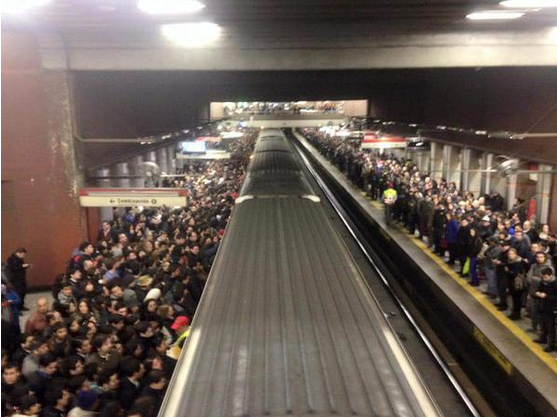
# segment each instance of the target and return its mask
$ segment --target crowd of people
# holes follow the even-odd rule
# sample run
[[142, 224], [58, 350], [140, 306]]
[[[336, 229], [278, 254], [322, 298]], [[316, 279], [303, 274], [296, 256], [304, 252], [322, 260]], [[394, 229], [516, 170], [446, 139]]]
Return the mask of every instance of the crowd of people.
[[458, 266], [458, 271], [462, 277], [469, 277], [469, 285], [479, 286], [482, 280], [486, 283], [484, 294], [495, 301], [499, 311], [508, 311], [510, 320], [519, 320], [525, 315], [530, 318], [532, 332], [539, 333], [535, 341], [546, 345], [545, 350], [549, 352], [556, 350], [555, 339], [555, 321], [557, 306], [557, 283], [555, 279], [554, 265], [557, 261], [557, 240], [547, 224], [538, 224], [534, 213], [529, 213], [524, 200], [517, 198], [511, 208], [507, 209], [504, 199], [497, 191], [482, 196], [458, 189], [455, 183], [440, 179], [435, 179], [425, 172], [420, 172], [417, 166], [410, 160], [360, 149], [359, 142], [330, 136], [308, 128], [304, 133], [309, 142], [349, 177], [352, 182], [364, 190], [374, 200], [389, 200], [386, 206], [387, 222], [394, 221], [407, 228], [408, 232], [425, 241], [434, 253], [445, 259], [448, 264]]
[[182, 171], [183, 175], [164, 185], [188, 190], [187, 207], [177, 208], [114, 209], [114, 221], [103, 221], [96, 242], [82, 242], [69, 259], [66, 272], [55, 278], [52, 284], [52, 297], [40, 297], [24, 324], [20, 327], [20, 315], [26, 295], [26, 249], [18, 248], [2, 268], [2, 416], [80, 417], [103, 416], [153, 417], [157, 415], [176, 363], [177, 352], [186, 339], [210, 270], [242, 182], [257, 133], [251, 131], [231, 146], [232, 158], [225, 160], [203, 161], [187, 164]]

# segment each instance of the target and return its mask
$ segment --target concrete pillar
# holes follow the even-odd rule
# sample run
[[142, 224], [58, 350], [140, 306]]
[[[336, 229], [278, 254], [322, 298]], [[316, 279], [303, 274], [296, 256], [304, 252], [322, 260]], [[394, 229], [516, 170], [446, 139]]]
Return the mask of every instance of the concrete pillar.
[[164, 148], [160, 148], [156, 150], [156, 162], [157, 164], [160, 168], [160, 172], [163, 173], [168, 173], [168, 169], [167, 162], [168, 162], [167, 157], [167, 149], [166, 147]]
[[420, 171], [428, 171], [430, 166], [430, 153], [428, 152], [420, 152], [421, 160], [422, 160], [421, 164]]
[[462, 148], [451, 146], [449, 153], [448, 151], [449, 165], [449, 170], [448, 168], [449, 175], [447, 180], [455, 182], [457, 189], [462, 189], [461, 177], [462, 165]]
[[[131, 174], [130, 164], [127, 162], [121, 162], [114, 164], [111, 168], [112, 175], [121, 177], [130, 176]], [[132, 187], [132, 182], [131, 178], [119, 178], [114, 180], [115, 185], [120, 188], [128, 188]]]
[[411, 160], [415, 163], [420, 171], [422, 171], [423, 167], [423, 165], [422, 156], [420, 152], [409, 152], [409, 156]]
[[430, 147], [430, 166], [429, 170], [431, 171], [431, 177], [437, 180], [443, 177], [443, 145], [439, 143], [435, 142], [431, 142]]
[[99, 210], [99, 220], [100, 222], [107, 221], [113, 221], [114, 219], [113, 207], [100, 207]]
[[175, 158], [176, 152], [175, 147], [176, 146], [172, 145], [167, 148], [167, 173], [172, 174], [176, 173], [175, 168]]
[[481, 158], [476, 150], [468, 148], [463, 148], [461, 155], [461, 170], [462, 168], [461, 177], [461, 185], [462, 189], [473, 193], [476, 198], [481, 194], [482, 178], [481, 173], [477, 171], [481, 169], [482, 163]]
[[[109, 188], [113, 187], [112, 180], [108, 178], [100, 179], [100, 178], [96, 180], [95, 186], [99, 188]], [[95, 177], [106, 177], [111, 175], [110, 170], [107, 168], [102, 168], [95, 171]]]
[[511, 209], [513, 205], [515, 199], [517, 195], [518, 175], [516, 174], [512, 174], [514, 175], [508, 175], [506, 179], [506, 197], [507, 209]]
[[156, 162], [157, 158], [156, 153], [155, 151], [149, 151], [151, 152], [147, 152], [143, 157], [144, 161]]
[[137, 156], [133, 157], [131, 161], [131, 169], [132, 175], [137, 176], [139, 176], [139, 178], [133, 178], [131, 182], [132, 183], [132, 187], [137, 188], [141, 188], [145, 186], [144, 180], [142, 176], [142, 172], [140, 171], [140, 167], [143, 162], [143, 158], [142, 154]]
[[[538, 174], [538, 178], [536, 186], [536, 211], [537, 219], [539, 224], [544, 224], [548, 222], [551, 199], [552, 179], [553, 175], [550, 173], [545, 174], [540, 172]], [[550, 165], [540, 164], [538, 168], [541, 171], [550, 171], [554, 168]]]
[[[481, 172], [481, 192], [485, 194], [491, 193], [491, 182], [493, 173], [489, 172]], [[483, 152], [481, 159], [481, 170], [489, 170], [493, 169], [494, 153]]]
[[469, 169], [471, 169], [470, 165], [471, 163], [471, 156], [472, 150], [469, 148], [462, 148], [461, 154], [462, 158], [461, 166], [460, 179], [461, 186], [463, 191], [469, 191], [470, 174]]
[[557, 174], [552, 174], [552, 183], [551, 190], [549, 198], [550, 198], [550, 204], [548, 218], [548, 223], [552, 231], [557, 230]]
[[197, 116], [198, 120], [204, 121], [208, 121], [210, 117], [210, 103], [206, 102], [198, 106]]
[[455, 182], [457, 188], [460, 188], [460, 172], [459, 172], [461, 168], [460, 153], [459, 149], [451, 145], [443, 145], [443, 156], [442, 169], [443, 177], [449, 182]]

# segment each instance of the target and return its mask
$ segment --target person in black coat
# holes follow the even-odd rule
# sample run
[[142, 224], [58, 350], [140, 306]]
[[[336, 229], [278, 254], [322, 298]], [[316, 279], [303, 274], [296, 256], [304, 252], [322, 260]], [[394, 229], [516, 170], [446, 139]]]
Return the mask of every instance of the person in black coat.
[[15, 291], [21, 299], [21, 310], [28, 311], [28, 309], [25, 305], [25, 298], [27, 291], [26, 275], [29, 264], [24, 261], [28, 251], [24, 248], [19, 248], [7, 259], [6, 266], [6, 271], [10, 281]]
[[50, 353], [46, 353], [39, 358], [39, 369], [32, 374], [30, 376], [28, 380], [30, 389], [34, 392], [37, 397], [42, 403], [44, 400], [44, 396], [47, 389], [52, 382], [53, 376], [57, 371], [57, 366], [58, 362], [56, 357]]
[[140, 382], [145, 370], [144, 366], [139, 360], [129, 357], [122, 361], [121, 366], [121, 377], [119, 391], [119, 397], [123, 408], [127, 410], [133, 406], [134, 402], [139, 396], [141, 392], [141, 386]]
[[503, 311], [508, 308], [507, 299], [508, 278], [508, 274], [506, 269], [507, 261], [507, 255], [510, 248], [510, 244], [508, 240], [504, 240], [500, 242], [501, 251], [496, 259], [492, 259], [492, 264], [495, 265], [497, 285], [497, 289], [498, 293], [499, 301], [496, 305], [499, 311]]
[[542, 332], [539, 339], [536, 340], [537, 343], [547, 343], [547, 347], [543, 350], [550, 353], [556, 349], [555, 311], [557, 307], [557, 282], [551, 267], [546, 267], [541, 270], [542, 280], [535, 295], [539, 304], [539, 311], [542, 327]]
[[481, 252], [483, 245], [483, 241], [479, 235], [477, 229], [473, 228], [469, 230], [470, 236], [470, 242], [469, 247], [468, 258], [470, 258], [470, 272], [471, 279], [470, 284], [473, 286], [479, 286], [479, 278], [477, 270], [478, 262], [478, 256]]
[[163, 371], [157, 370], [153, 370], [148, 374], [147, 379], [147, 385], [142, 389], [141, 395], [150, 397], [153, 401], [153, 405], [155, 410], [159, 410], [165, 395], [167, 380], [165, 375]]
[[470, 251], [471, 238], [470, 231], [471, 228], [469, 222], [466, 218], [462, 218], [460, 227], [458, 230], [456, 240], [456, 246], [457, 256], [459, 260], [460, 266], [460, 274], [465, 277], [464, 271], [464, 267], [467, 258]]
[[522, 296], [526, 288], [526, 280], [524, 274], [524, 266], [522, 258], [518, 254], [516, 249], [512, 248], [507, 252], [507, 260], [506, 267], [509, 290], [512, 300], [512, 309], [509, 318], [512, 320], [519, 320], [521, 316]]
[[45, 402], [46, 408], [42, 412], [41, 417], [65, 417], [70, 404], [71, 397], [70, 393], [63, 385], [59, 384], [54, 384], [47, 389], [45, 396]]
[[446, 214], [443, 204], [437, 204], [435, 210], [433, 218], [433, 234], [434, 252], [439, 256], [443, 256], [447, 247], [442, 245], [442, 240], [445, 234]]

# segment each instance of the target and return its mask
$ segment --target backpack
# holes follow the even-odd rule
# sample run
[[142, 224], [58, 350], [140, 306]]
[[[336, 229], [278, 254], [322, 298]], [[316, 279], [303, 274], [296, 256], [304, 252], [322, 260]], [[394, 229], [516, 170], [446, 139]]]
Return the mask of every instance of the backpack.
[[526, 274], [522, 273], [520, 273], [515, 277], [513, 285], [515, 291], [521, 291], [526, 289], [528, 284], [527, 282], [527, 278]]

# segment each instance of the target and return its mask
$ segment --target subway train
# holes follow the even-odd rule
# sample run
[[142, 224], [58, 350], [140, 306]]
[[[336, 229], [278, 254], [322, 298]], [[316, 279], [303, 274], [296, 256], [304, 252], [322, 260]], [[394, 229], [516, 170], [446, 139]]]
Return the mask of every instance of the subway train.
[[159, 413], [160, 417], [255, 416], [440, 416], [441, 412], [391, 328], [339, 234], [326, 214], [321, 198], [309, 179], [295, 145], [279, 129], [265, 129], [260, 133], [247, 174], [209, 278], [186, 342]]

